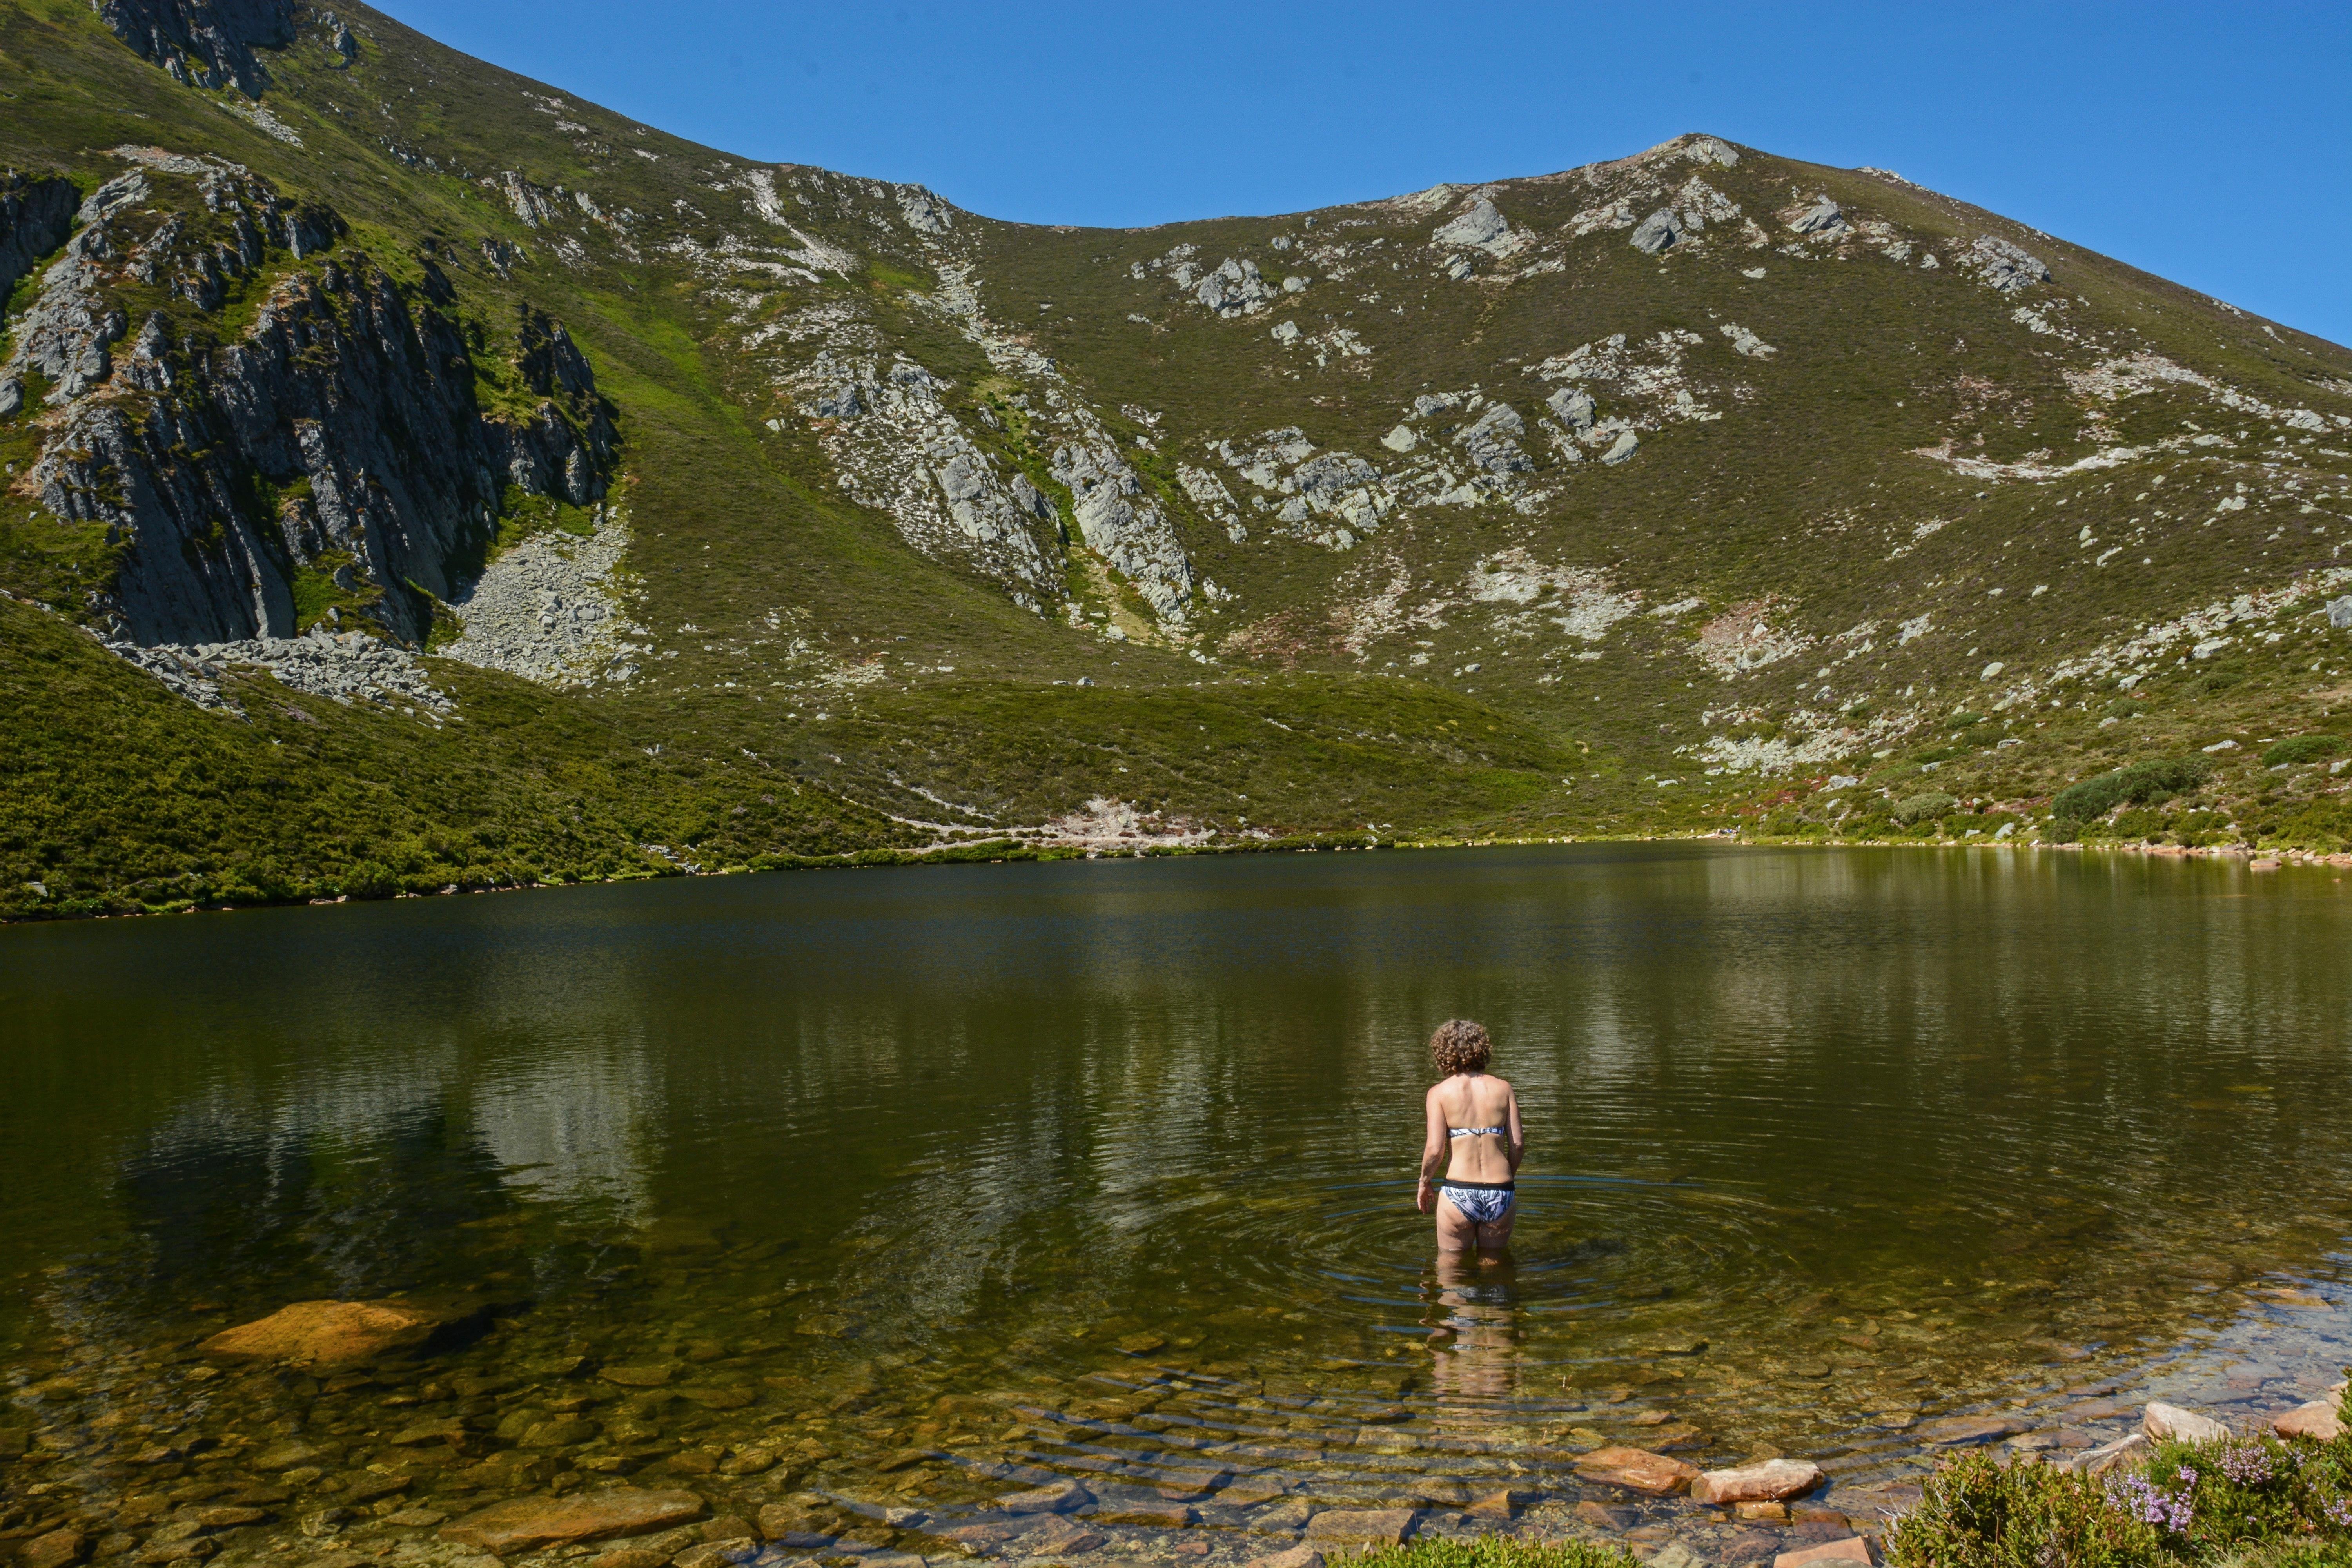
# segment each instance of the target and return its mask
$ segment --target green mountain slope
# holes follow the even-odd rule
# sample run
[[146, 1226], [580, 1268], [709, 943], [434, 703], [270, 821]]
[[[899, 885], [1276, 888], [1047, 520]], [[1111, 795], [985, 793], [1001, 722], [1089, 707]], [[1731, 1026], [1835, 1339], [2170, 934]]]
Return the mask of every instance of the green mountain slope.
[[[1003, 225], [911, 186], [714, 153], [449, 51], [372, 12], [247, 0], [7, 0], [0, 276], [13, 280], [0, 394], [0, 677], [8, 690], [0, 908], [16, 914], [634, 875], [1016, 840], [1050, 850], [1256, 843], [1307, 832], [1395, 837], [1715, 830], [1854, 837], [2129, 837], [2343, 847], [2344, 631], [2352, 355], [1878, 172], [1827, 170], [1697, 135], [1593, 168], [1305, 214], [1110, 231]], [[2147, 761], [2168, 764], [2069, 796], [2068, 785]]]

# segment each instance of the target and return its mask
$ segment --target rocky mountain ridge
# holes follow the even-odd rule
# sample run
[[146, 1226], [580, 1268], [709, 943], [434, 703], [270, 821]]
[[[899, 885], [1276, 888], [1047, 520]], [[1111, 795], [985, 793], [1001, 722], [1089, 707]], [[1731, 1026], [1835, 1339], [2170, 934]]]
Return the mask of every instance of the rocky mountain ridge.
[[[1300, 214], [1108, 231], [1007, 226], [905, 184], [718, 155], [454, 54], [362, 7], [110, 0], [92, 15], [16, 3], [0, 41], [36, 66], [0, 202], [0, 265], [16, 267], [0, 402], [14, 492], [0, 569], [16, 600], [75, 620], [232, 723], [262, 724], [253, 679], [383, 711], [480, 752], [459, 688], [478, 678], [535, 712], [551, 700], [654, 767], [698, 825], [630, 833], [598, 875], [667, 869], [642, 843], [724, 837], [719, 864], [793, 854], [796, 812], [898, 821], [870, 845], [1055, 839], [1054, 821], [1131, 821], [1127, 843], [1215, 844], [1300, 831], [1544, 834], [1665, 829], [2067, 837], [2048, 805], [2076, 776], [2138, 756], [2334, 728], [2327, 605], [2352, 583], [2338, 555], [2352, 466], [2352, 356], [1875, 170], [1829, 171], [1696, 134], [1611, 163]], [[2277, 781], [2221, 765], [2189, 837], [2326, 837], [2343, 813], [2326, 769]], [[97, 82], [135, 110], [73, 108]], [[428, 853], [408, 880], [465, 879]]]

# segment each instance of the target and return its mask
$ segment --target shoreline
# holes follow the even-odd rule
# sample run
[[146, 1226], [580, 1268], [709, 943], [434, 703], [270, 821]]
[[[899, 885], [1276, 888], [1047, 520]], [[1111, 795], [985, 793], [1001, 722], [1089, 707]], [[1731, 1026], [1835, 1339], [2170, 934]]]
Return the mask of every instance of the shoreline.
[[868, 849], [835, 856], [779, 855], [709, 869], [679, 866], [598, 879], [523, 883], [444, 886], [429, 892], [405, 890], [383, 896], [337, 894], [226, 903], [172, 900], [152, 907], [0, 912], [0, 928], [361, 903], [612, 886], [630, 883], [800, 871], [844, 871], [932, 866], [1410, 850], [1453, 850], [1652, 843], [1713, 843], [1748, 848], [1981, 850], [2120, 853], [2164, 859], [2242, 861], [2253, 871], [2319, 868], [2352, 868], [2352, 852], [2324, 852], [2296, 848], [2266, 850], [2246, 844], [2189, 846], [2139, 842], [2025, 841], [1750, 837], [1738, 832], [1710, 832], [1384, 839], [1369, 833], [1290, 835], [1259, 840], [1105, 842], [1083, 839], [1052, 842], [1011, 838], [976, 840], [915, 849]]

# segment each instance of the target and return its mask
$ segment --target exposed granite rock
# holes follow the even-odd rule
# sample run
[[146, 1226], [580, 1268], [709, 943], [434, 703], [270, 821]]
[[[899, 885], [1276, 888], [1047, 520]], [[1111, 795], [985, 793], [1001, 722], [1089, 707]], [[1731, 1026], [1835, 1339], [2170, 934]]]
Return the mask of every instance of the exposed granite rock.
[[79, 203], [79, 192], [70, 181], [58, 177], [29, 177], [10, 170], [0, 181], [0, 300], [4, 300], [37, 261], [66, 242]]
[[1958, 258], [1959, 265], [1975, 272], [1984, 283], [2000, 292], [2015, 292], [2038, 282], [2049, 282], [2052, 275], [2044, 262], [2011, 242], [1990, 235], [1978, 237]]
[[936, 236], [948, 234], [952, 226], [952, 209], [927, 191], [915, 187], [901, 192], [898, 203], [902, 215], [909, 226], [919, 233]]
[[803, 412], [818, 422], [817, 437], [835, 466], [843, 490], [854, 500], [886, 511], [910, 545], [928, 556], [958, 562], [1002, 584], [1014, 602], [1041, 615], [1063, 597], [1061, 521], [1053, 502], [1019, 472], [1009, 472], [960, 422], [943, 397], [952, 384], [910, 359], [838, 356], [827, 350], [793, 378], [803, 390]]
[[126, 46], [185, 84], [218, 90], [233, 86], [249, 98], [258, 99], [271, 79], [253, 50], [281, 48], [295, 40], [294, 8], [291, 0], [92, 0], [100, 18]]
[[[445, 310], [455, 290], [428, 259], [419, 286], [399, 285], [369, 258], [315, 260], [341, 231], [331, 211], [289, 202], [238, 165], [144, 149], [120, 149], [144, 165], [100, 187], [20, 324], [5, 381], [36, 370], [53, 382], [47, 402], [58, 406], [27, 479], [54, 517], [104, 523], [122, 548], [111, 580], [89, 605], [110, 641], [148, 645], [287, 640], [297, 631], [292, 584], [305, 572], [333, 576], [345, 605], [399, 640], [420, 643], [431, 621], [430, 595], [449, 595], [454, 563], [492, 527], [504, 485], [584, 504], [602, 496], [614, 434], [586, 362], [558, 324], [527, 310], [518, 328], [517, 381], [541, 401], [520, 420], [479, 412], [470, 347]], [[227, 280], [284, 267], [238, 341], [223, 345], [196, 331], [172, 342], [159, 312], [147, 317], [129, 355], [112, 353], [130, 327], [119, 289], [162, 285], [205, 313], [220, 307]]]
[[1496, 402], [1490, 404], [1479, 418], [1454, 437], [1465, 457], [1480, 469], [1495, 474], [1528, 470], [1534, 464], [1517, 441], [1527, 431], [1524, 420], [1509, 404]]
[[1194, 573], [1173, 528], [1108, 439], [1074, 441], [1055, 447], [1051, 459], [1052, 477], [1069, 489], [1079, 531], [1087, 544], [1131, 581], [1161, 619], [1181, 625], [1185, 621], [1194, 588]]
[[1833, 236], [1844, 232], [1850, 226], [1840, 206], [1835, 201], [1824, 195], [1817, 198], [1814, 204], [1789, 220], [1787, 227], [1799, 234]]
[[1490, 199], [1481, 195], [1465, 210], [1433, 231], [1431, 244], [1443, 247], [1486, 247], [1509, 234], [1509, 225]]
[[1229, 317], [1251, 313], [1278, 296], [1278, 290], [1265, 282], [1254, 260], [1227, 258], [1201, 279], [1193, 292], [1198, 301], [1221, 316]]
[[1685, 231], [1685, 224], [1681, 216], [1669, 207], [1654, 212], [1636, 226], [1629, 239], [1633, 247], [1645, 254], [1655, 255], [1666, 249], [1681, 237]]
[[1591, 431], [1596, 417], [1596, 403], [1589, 391], [1574, 386], [1563, 386], [1554, 391], [1547, 400], [1547, 405], [1564, 425], [1577, 432]]

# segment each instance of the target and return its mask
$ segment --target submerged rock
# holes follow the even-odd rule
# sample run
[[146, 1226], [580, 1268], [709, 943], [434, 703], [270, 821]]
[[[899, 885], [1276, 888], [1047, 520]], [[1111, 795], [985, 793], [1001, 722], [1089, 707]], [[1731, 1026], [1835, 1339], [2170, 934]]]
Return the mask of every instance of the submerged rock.
[[205, 1353], [217, 1356], [265, 1360], [310, 1371], [365, 1363], [390, 1352], [423, 1350], [460, 1337], [487, 1324], [487, 1309], [457, 1310], [403, 1300], [359, 1302], [318, 1300], [292, 1303], [268, 1317], [216, 1333], [201, 1346]]
[[438, 1533], [442, 1540], [505, 1556], [551, 1547], [646, 1534], [691, 1521], [702, 1516], [707, 1505], [699, 1495], [687, 1491], [655, 1491], [620, 1487], [553, 1498], [540, 1496], [520, 1498], [489, 1506], [442, 1528]]
[[1916, 1437], [1932, 1447], [1958, 1447], [1991, 1442], [2026, 1431], [2030, 1424], [2015, 1418], [1979, 1415], [1951, 1417], [1926, 1423], [1916, 1429]]
[[1308, 1522], [1306, 1534], [1309, 1542], [1402, 1544], [1415, 1518], [1411, 1509], [1381, 1510], [1329, 1510], [1317, 1513]]
[[1661, 1454], [1627, 1447], [1608, 1447], [1585, 1454], [1575, 1462], [1580, 1478], [1664, 1497], [1685, 1490], [1701, 1473], [1694, 1467]]

